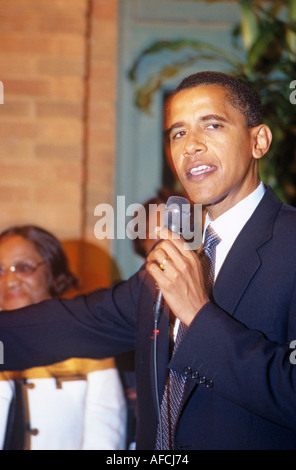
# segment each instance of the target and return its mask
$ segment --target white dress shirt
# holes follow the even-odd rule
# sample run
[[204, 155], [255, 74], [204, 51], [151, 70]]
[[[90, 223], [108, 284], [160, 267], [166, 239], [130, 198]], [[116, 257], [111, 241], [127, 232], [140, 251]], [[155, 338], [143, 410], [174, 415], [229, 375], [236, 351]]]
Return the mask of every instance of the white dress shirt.
[[219, 272], [224, 261], [234, 242], [240, 232], [255, 210], [265, 193], [265, 188], [262, 181], [257, 188], [249, 195], [223, 214], [213, 221], [212, 222], [208, 214], [206, 214], [204, 230], [204, 233], [209, 224], [220, 238], [222, 240], [216, 247], [215, 280]]

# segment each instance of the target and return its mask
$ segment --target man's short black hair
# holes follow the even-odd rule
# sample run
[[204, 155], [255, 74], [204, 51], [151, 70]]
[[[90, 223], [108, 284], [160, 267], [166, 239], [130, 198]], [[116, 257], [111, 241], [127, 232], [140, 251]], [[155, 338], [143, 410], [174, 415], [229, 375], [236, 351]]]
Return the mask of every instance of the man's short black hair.
[[193, 88], [202, 85], [217, 85], [227, 89], [227, 97], [233, 107], [237, 108], [245, 117], [246, 123], [249, 128], [262, 124], [263, 120], [263, 107], [260, 97], [254, 88], [250, 86], [247, 82], [236, 77], [219, 72], [211, 71], [206, 71], [193, 74], [185, 78], [179, 85], [176, 90], [176, 93], [185, 89]]

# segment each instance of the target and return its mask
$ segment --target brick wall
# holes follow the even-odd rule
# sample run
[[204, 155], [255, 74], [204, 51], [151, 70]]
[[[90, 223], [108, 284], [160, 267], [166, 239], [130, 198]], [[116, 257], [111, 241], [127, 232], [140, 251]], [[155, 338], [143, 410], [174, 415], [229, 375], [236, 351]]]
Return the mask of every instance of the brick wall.
[[[109, 241], [96, 241], [93, 232], [95, 221], [93, 213], [95, 206], [101, 202], [113, 202], [113, 185], [116, 123], [115, 118], [117, 51], [117, 0], [0, 0], [0, 79], [4, 85], [4, 104], [0, 106], [0, 172], [1, 176], [0, 193], [0, 230], [15, 224], [31, 223], [40, 225], [56, 234], [64, 242], [75, 271], [89, 279], [95, 278], [96, 285], [109, 283], [112, 277], [113, 265], [109, 257]], [[89, 258], [96, 261], [94, 266], [84, 260]], [[99, 260], [103, 260], [101, 264], [100, 273], [96, 272]], [[88, 256], [88, 250], [98, 255]]]

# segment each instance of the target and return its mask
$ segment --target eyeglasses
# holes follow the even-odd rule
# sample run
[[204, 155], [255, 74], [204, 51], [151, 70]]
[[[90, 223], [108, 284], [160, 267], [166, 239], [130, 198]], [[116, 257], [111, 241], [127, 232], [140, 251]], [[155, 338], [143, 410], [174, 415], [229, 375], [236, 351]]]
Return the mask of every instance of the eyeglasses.
[[5, 266], [1, 265], [0, 266], [0, 281], [9, 271], [14, 273], [19, 277], [28, 277], [32, 275], [37, 270], [39, 266], [45, 264], [45, 261], [41, 261], [41, 262], [33, 264], [34, 263], [24, 262], [20, 262], [13, 266], [11, 266], [7, 268]]

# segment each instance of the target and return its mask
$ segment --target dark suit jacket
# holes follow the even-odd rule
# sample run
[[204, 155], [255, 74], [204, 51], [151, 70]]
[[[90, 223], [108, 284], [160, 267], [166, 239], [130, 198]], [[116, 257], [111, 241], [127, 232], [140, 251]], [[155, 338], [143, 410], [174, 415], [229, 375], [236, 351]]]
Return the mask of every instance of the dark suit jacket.
[[[187, 393], [176, 433], [176, 448], [185, 450], [194, 449], [296, 449], [296, 366], [291, 363], [289, 342], [296, 339], [296, 210], [281, 203], [268, 187], [266, 194], [236, 240], [220, 271], [213, 290], [213, 298], [196, 316], [174, 358], [169, 363], [168, 320], [169, 315], [166, 307], [160, 318], [158, 344], [159, 395], [161, 399], [169, 366], [188, 376]], [[144, 268], [128, 281], [119, 283], [109, 290], [102, 290], [67, 301], [53, 300], [12, 313], [0, 313], [0, 338], [4, 345], [6, 370], [32, 367], [78, 356], [99, 358], [113, 355], [136, 348], [136, 361], [138, 409], [137, 449], [153, 449], [156, 435], [157, 421], [154, 389], [153, 356], [153, 315], [154, 283]]]

